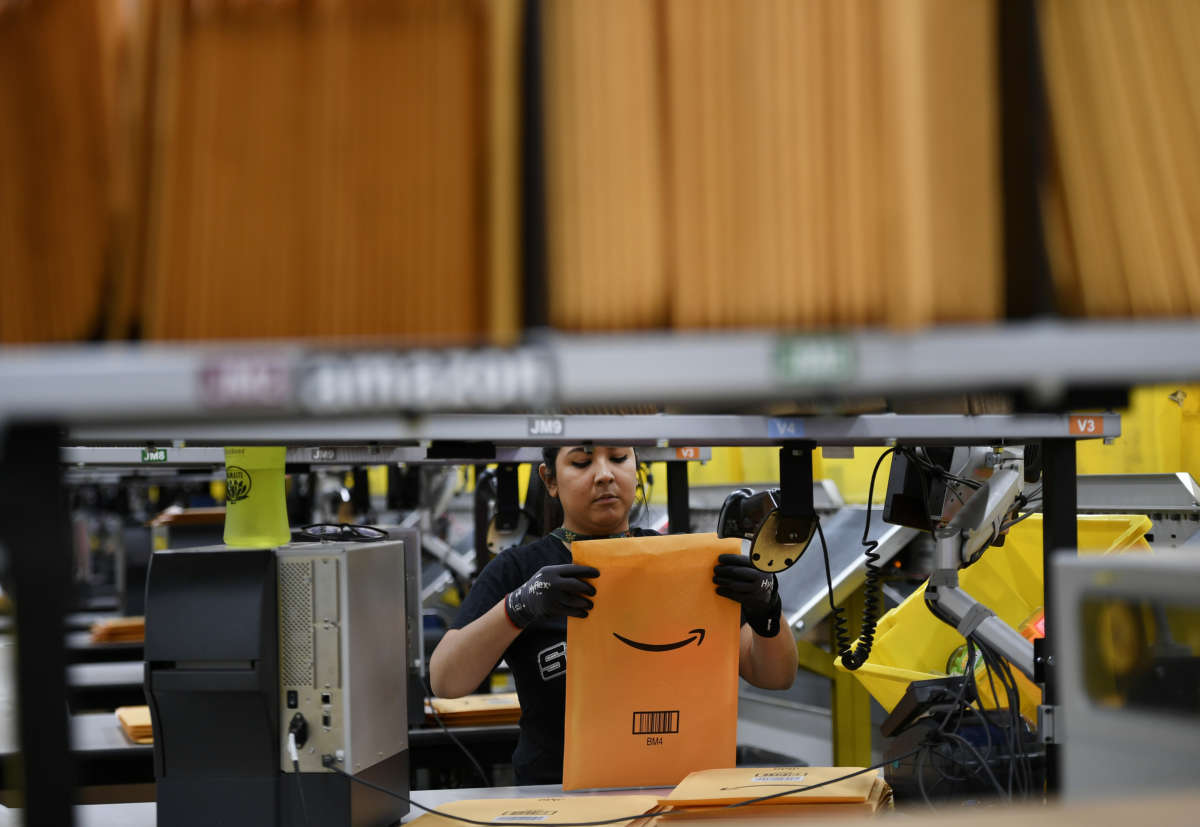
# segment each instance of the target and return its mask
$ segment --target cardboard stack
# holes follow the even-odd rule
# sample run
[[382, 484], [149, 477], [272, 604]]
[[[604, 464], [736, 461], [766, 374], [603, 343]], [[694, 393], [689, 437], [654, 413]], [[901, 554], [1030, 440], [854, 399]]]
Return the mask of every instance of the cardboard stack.
[[143, 642], [145, 638], [145, 617], [133, 617], [111, 618], [94, 623], [91, 628], [91, 640], [95, 643], [124, 643]]
[[[609, 823], [615, 827], [643, 822], [641, 815], [653, 810], [657, 804], [654, 796], [624, 795], [591, 796], [535, 798], [464, 800], [449, 802], [438, 806], [438, 810], [461, 819], [470, 819], [477, 823], [490, 824], [570, 824], [595, 822]], [[409, 822], [420, 827], [457, 827], [463, 823], [454, 819], [427, 813]]]
[[433, 713], [447, 726], [476, 726], [518, 723], [521, 712], [516, 692], [490, 694], [470, 695], [455, 699], [432, 698], [426, 702], [428, 723], [436, 723]]
[[139, 744], [148, 744], [153, 743], [153, 736], [151, 718], [148, 706], [134, 706], [120, 707], [115, 710], [115, 714], [123, 730], [132, 741]]
[[[707, 770], [690, 774], [665, 797], [638, 795], [584, 795], [544, 798], [463, 800], [440, 805], [437, 809], [449, 815], [485, 823], [593, 823], [634, 824], [638, 827], [669, 827], [693, 822], [711, 827], [716, 822], [739, 823], [748, 822], [765, 827], [794, 824], [799, 819], [833, 820], [848, 816], [870, 817], [891, 806], [891, 789], [877, 774], [856, 768], [778, 767]], [[412, 822], [423, 827], [448, 827], [458, 822], [436, 814], [424, 814]], [[789, 793], [758, 804], [738, 805], [761, 796], [780, 792]], [[789, 791], [831, 781], [827, 786], [795, 792]], [[851, 779], [841, 777], [857, 772]]]
[[[661, 825], [718, 820], [740, 821], [751, 820], [757, 825], [793, 823], [796, 819], [837, 816], [869, 816], [891, 806], [891, 789], [876, 773], [864, 771], [852, 777], [843, 778], [859, 769], [842, 767], [773, 767], [769, 768], [739, 768], [706, 770], [690, 774], [667, 796], [659, 800], [660, 809], [655, 821]], [[759, 802], [762, 796], [776, 796]], [[812, 787], [830, 781], [826, 786]]]

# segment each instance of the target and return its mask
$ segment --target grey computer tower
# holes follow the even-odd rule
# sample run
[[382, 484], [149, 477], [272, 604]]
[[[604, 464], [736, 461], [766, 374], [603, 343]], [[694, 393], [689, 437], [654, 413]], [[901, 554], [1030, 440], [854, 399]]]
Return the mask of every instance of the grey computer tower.
[[[158, 824], [175, 826], [333, 824], [339, 827], [384, 827], [406, 815], [408, 780], [404, 555], [418, 552], [400, 541], [369, 543], [305, 543], [264, 550], [242, 550], [220, 546], [155, 552], [148, 572], [145, 689], [153, 720]], [[300, 774], [294, 772], [286, 753], [288, 725], [297, 713], [305, 717], [308, 738], [299, 751]], [[324, 765], [324, 758], [359, 779], [396, 793], [392, 796], [354, 781]]]
[[[355, 774], [407, 748], [405, 577], [403, 543], [380, 542], [372, 543], [300, 543], [277, 550], [279, 626], [280, 728], [285, 738], [290, 722], [300, 715], [307, 724], [308, 738], [299, 752], [299, 768], [302, 773], [325, 771], [324, 762], [333, 759], [339, 768]], [[293, 772], [292, 760], [285, 752], [281, 757], [281, 770]]]

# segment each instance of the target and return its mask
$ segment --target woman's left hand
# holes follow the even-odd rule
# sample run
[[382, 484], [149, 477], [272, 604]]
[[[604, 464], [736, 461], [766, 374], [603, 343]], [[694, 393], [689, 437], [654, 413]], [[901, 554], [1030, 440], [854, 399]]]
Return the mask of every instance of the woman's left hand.
[[713, 581], [717, 586], [716, 593], [740, 603], [747, 622], [756, 633], [763, 637], [772, 637], [778, 633], [781, 608], [776, 575], [756, 569], [748, 558], [739, 554], [721, 554], [715, 567]]

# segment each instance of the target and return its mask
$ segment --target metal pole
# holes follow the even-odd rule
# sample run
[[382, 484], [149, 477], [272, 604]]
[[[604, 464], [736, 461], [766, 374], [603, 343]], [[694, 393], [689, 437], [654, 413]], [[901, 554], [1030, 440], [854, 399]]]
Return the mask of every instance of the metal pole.
[[996, 5], [997, 24], [1001, 154], [1004, 217], [1003, 234], [1005, 269], [1005, 315], [1010, 319], [1052, 316], [1056, 308], [1043, 229], [1040, 193], [1045, 164], [1046, 107], [1035, 0], [1006, 0]]
[[[1076, 442], [1066, 439], [1043, 440], [1043, 531], [1045, 632], [1044, 651], [1046, 655], [1043, 703], [1049, 707], [1057, 704], [1057, 678], [1056, 651], [1050, 604], [1054, 590], [1053, 559], [1057, 552], [1077, 549], [1077, 501]], [[1061, 773], [1060, 761], [1061, 755], [1058, 744], [1050, 743], [1046, 745], [1046, 793], [1052, 795], [1059, 792]]]
[[687, 461], [667, 461], [667, 491], [669, 530], [673, 534], [687, 533], [691, 531], [690, 520], [688, 465]]
[[[834, 668], [832, 678], [831, 715], [833, 726], [833, 766], [870, 766], [871, 760], [872, 728], [870, 718], [870, 696], [854, 674]], [[859, 588], [842, 604], [848, 617], [861, 617], [865, 599], [864, 589]], [[833, 651], [837, 651], [837, 640], [833, 639]]]
[[75, 767], [70, 755], [64, 638], [64, 619], [70, 603], [72, 552], [68, 513], [59, 460], [59, 429], [49, 424], [13, 425], [6, 429], [0, 449], [0, 537], [7, 552], [17, 632], [16, 675], [20, 744], [23, 766], [25, 823], [33, 825], [71, 825]]

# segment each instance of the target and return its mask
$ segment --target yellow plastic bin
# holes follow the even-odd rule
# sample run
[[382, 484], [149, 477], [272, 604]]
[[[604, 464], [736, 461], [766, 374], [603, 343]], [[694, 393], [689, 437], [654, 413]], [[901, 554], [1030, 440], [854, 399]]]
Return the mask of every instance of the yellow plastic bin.
[[[881, 618], [868, 662], [852, 673], [889, 713], [901, 699], [910, 682], [946, 676], [946, 664], [953, 651], [966, 642], [952, 627], [936, 619], [924, 604], [924, 585]], [[1012, 527], [1003, 547], [989, 548], [976, 563], [959, 573], [960, 586], [1015, 628], [1044, 606], [1043, 589], [1042, 515], [1035, 515]], [[1122, 553], [1132, 551], [1151, 551], [1145, 536], [1153, 524], [1145, 515], [1078, 516], [1079, 553]], [[1021, 698], [1021, 712], [1029, 721], [1036, 721], [1036, 706], [1041, 702], [1040, 689], [1014, 669]], [[985, 685], [979, 687], [984, 706], [998, 706]], [[835, 667], [843, 670], [839, 659]]]

